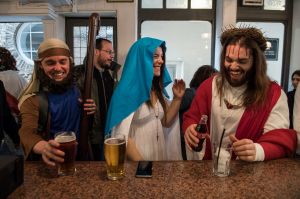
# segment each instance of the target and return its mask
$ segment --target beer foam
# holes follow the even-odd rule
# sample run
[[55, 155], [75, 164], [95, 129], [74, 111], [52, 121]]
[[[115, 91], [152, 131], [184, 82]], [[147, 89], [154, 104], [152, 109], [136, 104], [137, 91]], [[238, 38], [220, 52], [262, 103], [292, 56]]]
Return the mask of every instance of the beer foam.
[[64, 143], [73, 141], [77, 138], [75, 136], [71, 136], [61, 135], [57, 135], [59, 136], [55, 137], [55, 141], [59, 142], [60, 143]]
[[125, 143], [125, 140], [122, 140], [118, 138], [108, 138], [110, 139], [106, 139], [104, 143], [108, 145], [120, 145]]

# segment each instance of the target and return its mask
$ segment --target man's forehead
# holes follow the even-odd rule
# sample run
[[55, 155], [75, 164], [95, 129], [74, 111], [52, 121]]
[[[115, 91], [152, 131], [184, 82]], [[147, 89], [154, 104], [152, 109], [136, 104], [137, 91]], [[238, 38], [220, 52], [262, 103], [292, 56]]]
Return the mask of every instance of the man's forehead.
[[52, 56], [44, 58], [43, 62], [44, 61], [51, 61], [64, 60], [69, 58], [69, 57], [61, 55], [62, 56]]
[[226, 56], [235, 56], [239, 58], [249, 58], [250, 54], [250, 49], [244, 46], [242, 46], [238, 44], [229, 44], [226, 48]]

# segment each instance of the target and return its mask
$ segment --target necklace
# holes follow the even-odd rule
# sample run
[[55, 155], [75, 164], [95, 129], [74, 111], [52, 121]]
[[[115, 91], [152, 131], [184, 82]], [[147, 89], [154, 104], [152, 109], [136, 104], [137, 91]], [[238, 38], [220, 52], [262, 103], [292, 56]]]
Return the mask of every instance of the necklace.
[[[158, 142], [159, 137], [158, 133], [158, 129], [159, 115], [159, 107], [158, 102], [154, 105], [153, 109], [155, 117], [156, 123], [156, 130], [157, 136], [156, 134], [157, 142]], [[157, 112], [156, 112], [155, 108], [156, 109], [157, 106]]]

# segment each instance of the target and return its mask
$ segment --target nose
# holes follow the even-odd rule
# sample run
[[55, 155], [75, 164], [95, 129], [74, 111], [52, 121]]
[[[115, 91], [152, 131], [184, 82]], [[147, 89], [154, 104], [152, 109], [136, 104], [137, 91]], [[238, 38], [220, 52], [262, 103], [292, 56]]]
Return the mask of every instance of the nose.
[[62, 69], [60, 68], [62, 68], [60, 63], [58, 62], [54, 65], [53, 69], [57, 71], [60, 70]]
[[158, 60], [159, 63], [162, 64], [164, 63], [164, 61], [161, 56]]
[[233, 61], [230, 65], [230, 69], [235, 69], [239, 68], [238, 65], [239, 64], [235, 61]]

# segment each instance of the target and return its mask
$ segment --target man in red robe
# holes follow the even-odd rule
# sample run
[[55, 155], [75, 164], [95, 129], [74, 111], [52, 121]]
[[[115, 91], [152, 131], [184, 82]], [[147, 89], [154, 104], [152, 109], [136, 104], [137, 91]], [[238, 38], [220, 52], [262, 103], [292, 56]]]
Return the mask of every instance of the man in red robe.
[[[267, 75], [267, 68], [266, 59], [264, 53], [267, 47], [265, 38], [260, 30], [252, 27], [234, 28], [225, 29], [221, 36], [222, 47], [220, 73], [201, 84], [197, 91], [194, 99], [188, 112], [184, 115], [183, 130], [187, 146], [190, 150], [199, 143], [195, 127], [203, 114], [208, 115], [210, 138], [217, 139], [232, 144], [233, 156], [246, 161], [260, 161], [284, 157], [294, 154], [297, 143], [295, 130], [289, 130], [289, 114], [286, 95], [279, 85], [272, 81]], [[211, 148], [209, 137], [204, 144], [202, 151], [203, 155], [202, 159], [211, 159]]]

